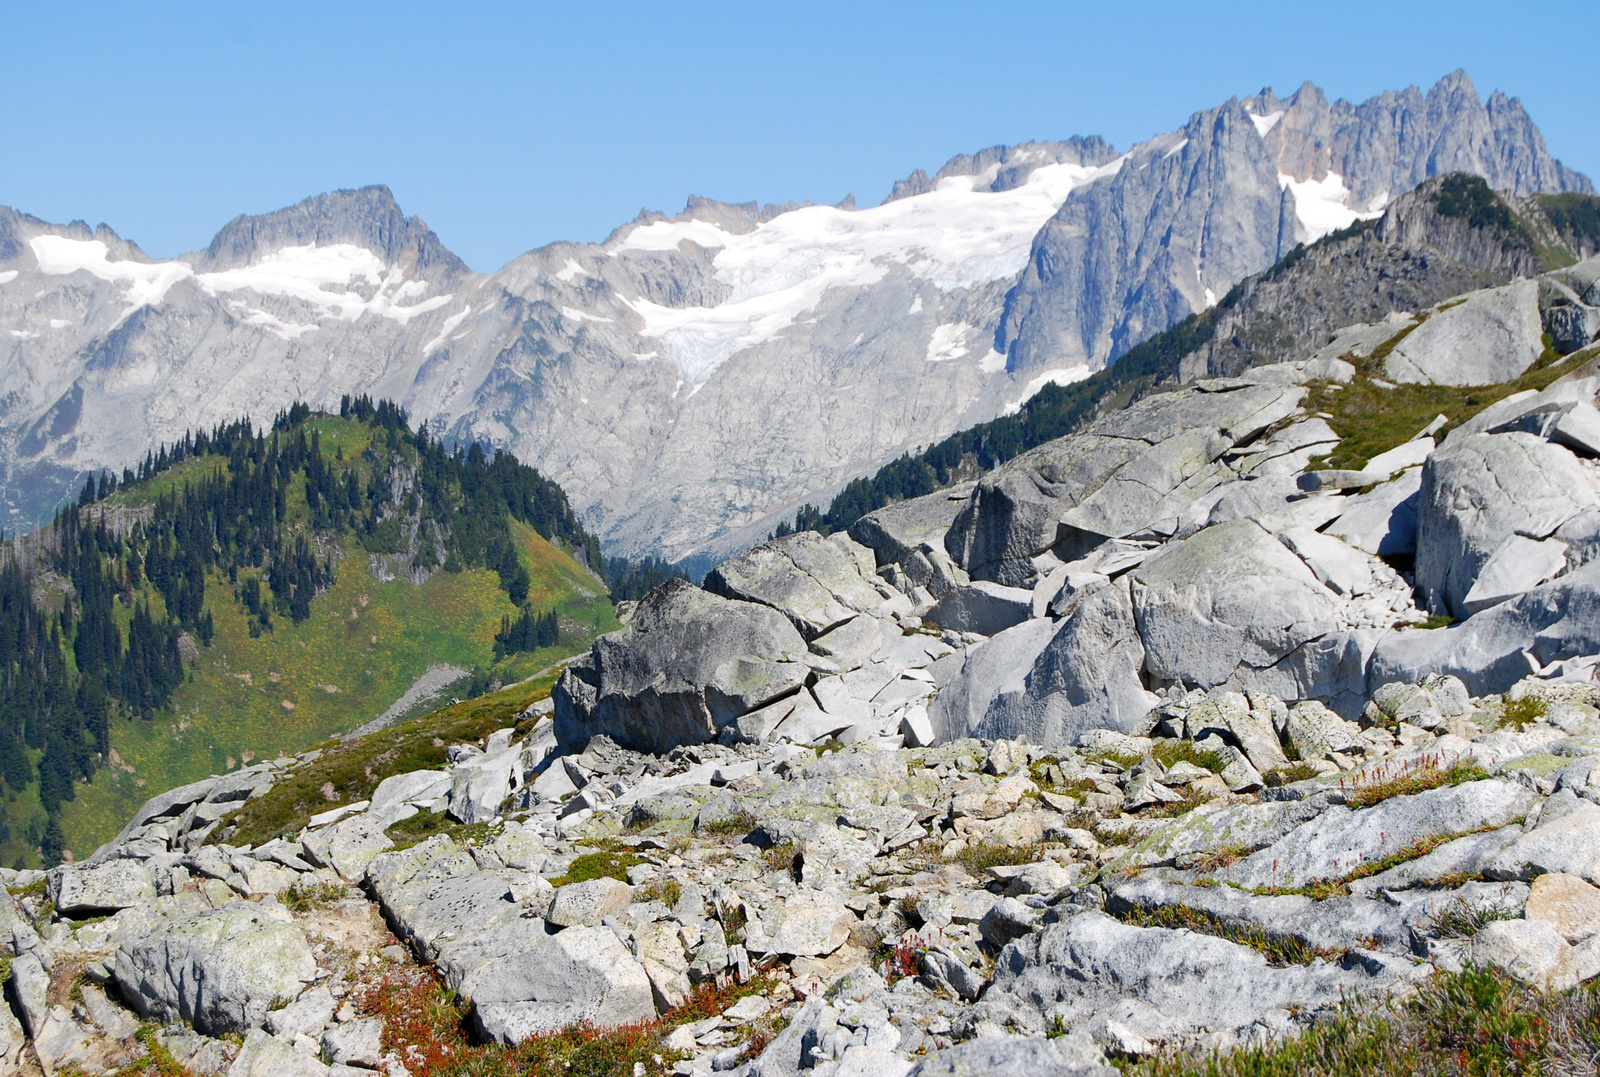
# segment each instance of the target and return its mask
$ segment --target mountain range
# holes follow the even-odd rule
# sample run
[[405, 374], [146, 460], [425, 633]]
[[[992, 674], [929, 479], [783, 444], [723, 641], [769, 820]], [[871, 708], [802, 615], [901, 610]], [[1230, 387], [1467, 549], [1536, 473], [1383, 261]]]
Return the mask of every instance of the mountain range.
[[561, 484], [609, 552], [710, 563], [765, 536], [778, 522], [901, 454], [1016, 409], [1043, 386], [1081, 380], [1157, 332], [1210, 307], [1235, 284], [1304, 243], [1371, 217], [1430, 176], [1467, 171], [1514, 195], [1593, 191], [1590, 181], [1553, 158], [1520, 102], [1497, 92], [1485, 101], [1460, 71], [1423, 93], [1414, 88], [1351, 105], [1307, 84], [1284, 100], [1268, 90], [1196, 113], [1180, 128], [1119, 152], [1098, 137], [995, 147], [905, 178], [878, 207], [730, 204], [695, 198], [675, 217], [646, 211], [598, 244], [556, 243], [528, 252], [493, 274], [474, 273], [382, 186], [325, 194], [272, 214], [236, 217], [203, 251], [157, 261], [106, 226], [56, 225], [0, 208], [0, 340], [10, 348], [0, 383], [0, 463], [12, 525], [34, 524], [102, 467], [117, 472], [187, 429], [248, 415], [263, 421], [298, 399], [328, 409], [346, 392], [397, 399], [437, 437], [505, 447]]

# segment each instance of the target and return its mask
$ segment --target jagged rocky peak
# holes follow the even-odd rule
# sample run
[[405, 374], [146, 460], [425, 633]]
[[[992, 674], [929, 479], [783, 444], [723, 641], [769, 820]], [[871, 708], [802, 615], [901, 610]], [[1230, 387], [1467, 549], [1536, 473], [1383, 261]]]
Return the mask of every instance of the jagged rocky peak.
[[997, 145], [981, 150], [975, 154], [961, 154], [952, 158], [930, 178], [923, 169], [916, 169], [904, 179], [896, 181], [885, 203], [934, 191], [946, 178], [971, 176], [979, 177], [974, 189], [998, 192], [1013, 189], [1023, 184], [1036, 168], [1045, 165], [1066, 163], [1091, 166], [1105, 165], [1116, 158], [1114, 147], [1099, 136], [1074, 136], [1066, 141], [1027, 142], [1014, 146]]
[[263, 215], [239, 215], [222, 228], [198, 260], [203, 270], [219, 270], [248, 265], [288, 247], [347, 244], [362, 247], [380, 256], [386, 264], [413, 267], [419, 276], [440, 281], [469, 274], [470, 270], [419, 217], [406, 217], [390, 190], [382, 184], [360, 188], [339, 190], [311, 197], [293, 206]]
[[1309, 82], [1284, 101], [1269, 90], [1194, 114], [1178, 136], [1162, 135], [1135, 148], [1124, 168], [1072, 193], [1037, 237], [1028, 268], [1008, 297], [997, 345], [1014, 373], [1103, 368], [1145, 338], [1214, 303], [1234, 283], [1269, 266], [1294, 247], [1382, 213], [1388, 203], [1432, 176], [1455, 172], [1471, 173], [1514, 195], [1592, 191], [1590, 180], [1553, 159], [1520, 103], [1497, 93], [1485, 104], [1464, 71], [1443, 78], [1425, 95], [1414, 87], [1361, 102], [1330, 101]]

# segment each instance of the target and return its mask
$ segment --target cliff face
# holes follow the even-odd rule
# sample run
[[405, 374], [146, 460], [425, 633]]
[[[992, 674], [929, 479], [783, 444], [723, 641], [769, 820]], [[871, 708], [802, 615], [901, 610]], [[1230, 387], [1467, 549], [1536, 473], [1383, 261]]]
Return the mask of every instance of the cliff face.
[[1589, 180], [1553, 159], [1519, 102], [1497, 93], [1484, 103], [1465, 74], [1456, 71], [1423, 95], [1413, 87], [1356, 104], [1332, 102], [1309, 83], [1285, 101], [1268, 92], [1195, 115], [1181, 133], [1143, 146], [1115, 176], [1073, 194], [1039, 234], [1026, 272], [1010, 294], [997, 345], [1016, 372], [1081, 363], [1098, 370], [1140, 341], [1188, 314], [1206, 309], [1236, 281], [1270, 266], [1299, 242], [1314, 240], [1361, 219], [1379, 216], [1387, 205], [1431, 177], [1459, 171], [1483, 177], [1491, 187], [1521, 196], [1541, 192], [1593, 192]]

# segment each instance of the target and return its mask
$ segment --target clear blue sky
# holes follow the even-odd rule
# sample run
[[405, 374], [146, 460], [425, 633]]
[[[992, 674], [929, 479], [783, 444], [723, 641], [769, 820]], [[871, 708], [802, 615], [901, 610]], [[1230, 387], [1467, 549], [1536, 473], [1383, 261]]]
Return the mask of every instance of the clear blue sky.
[[1593, 89], [1600, 23], [1588, 3], [1090, 3], [794, 3], [551, 4], [329, 3], [315, 4], [5, 4], [6, 64], [0, 79], [0, 202], [51, 220], [105, 221], [158, 257], [202, 247], [236, 213], [270, 211], [326, 189], [383, 182], [476, 270], [493, 270], [524, 250], [558, 239], [596, 241], [644, 207], [677, 212], [690, 192], [728, 201], [880, 201], [896, 177], [991, 144], [1099, 133], [1120, 148], [1181, 123], [1193, 111], [1270, 85], [1285, 95], [1306, 79], [1352, 101], [1465, 68], [1485, 96], [1496, 87], [1523, 99], [1556, 155], [1600, 178], [1600, 116]]

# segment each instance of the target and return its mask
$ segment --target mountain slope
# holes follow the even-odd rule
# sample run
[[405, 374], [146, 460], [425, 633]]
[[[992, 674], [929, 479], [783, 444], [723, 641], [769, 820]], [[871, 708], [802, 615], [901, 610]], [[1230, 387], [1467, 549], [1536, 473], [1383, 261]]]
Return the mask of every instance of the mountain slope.
[[[338, 417], [296, 407], [265, 432], [241, 423], [186, 437], [117, 481], [105, 475], [48, 528], [7, 544], [0, 713], [7, 792], [5, 862], [31, 855], [28, 846], [85, 852], [106, 839], [150, 790], [287, 753], [372, 721], [389, 708], [415, 711], [445, 690], [465, 695], [473, 686], [460, 678], [476, 669], [476, 687], [536, 671], [617, 625], [603, 585], [579, 560], [598, 565], [597, 542], [582, 531], [558, 487], [508, 457], [455, 452], [410, 432], [399, 409], [357, 398]], [[546, 629], [523, 637], [511, 630], [524, 617]]]
[[1331, 105], [1311, 86], [1282, 102], [1269, 92], [1209, 110], [1121, 155], [1095, 137], [994, 148], [952, 160], [932, 178], [913, 172], [880, 207], [728, 205], [694, 198], [676, 218], [646, 212], [597, 245], [552, 243], [489, 275], [472, 274], [381, 187], [321, 196], [281, 212], [231, 221], [206, 251], [156, 263], [108, 229], [52, 225], [9, 211], [0, 214], [0, 463], [14, 523], [36, 521], [98, 467], [120, 468], [185, 429], [249, 413], [260, 421], [300, 398], [325, 408], [357, 388], [400, 401], [438, 436], [487, 441], [534, 463], [571, 493], [590, 528], [617, 554], [713, 557], [756, 540], [798, 508], [903, 453], [1009, 411], [1046, 384], [1076, 380], [1193, 312], [1304, 240], [1371, 213], [1441, 168], [1468, 168], [1520, 193], [1586, 191], [1589, 182], [1552, 159], [1520, 105], [1497, 95], [1485, 103], [1459, 73], [1432, 89]]
[[[1296, 247], [1271, 269], [1243, 280], [1215, 305], [1142, 342], [1114, 365], [1070, 386], [1048, 385], [1013, 413], [963, 431], [848, 484], [824, 510], [805, 505], [791, 529], [843, 531], [869, 511], [975, 476], [1043, 443], [1073, 432], [1099, 415], [1126, 406], [1142, 396], [1203, 377], [1236, 376], [1250, 367], [1304, 358], [1326, 345], [1336, 330], [1356, 323], [1379, 322], [1394, 312], [1421, 311], [1470, 290], [1492, 286], [1594, 255], [1600, 229], [1581, 222], [1600, 219], [1600, 196], [1575, 194], [1527, 199], [1496, 195], [1481, 178], [1455, 173], [1429, 181], [1394, 202], [1381, 217]], [[1588, 341], [1567, 341], [1571, 351]]]

